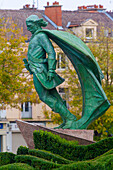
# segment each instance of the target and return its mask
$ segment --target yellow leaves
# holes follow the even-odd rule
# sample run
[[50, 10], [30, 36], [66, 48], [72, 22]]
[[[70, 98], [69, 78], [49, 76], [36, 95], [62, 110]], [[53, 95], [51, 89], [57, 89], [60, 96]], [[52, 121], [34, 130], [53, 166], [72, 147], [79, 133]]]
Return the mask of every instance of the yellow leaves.
[[[27, 38], [22, 36], [22, 29], [23, 28], [19, 29], [12, 20], [8, 19], [7, 21], [3, 21], [2, 19], [1, 23], [3, 23], [2, 27], [0, 29], [0, 74], [0, 103], [8, 104], [12, 106], [16, 107], [18, 103], [22, 102], [23, 100], [27, 100], [28, 98], [33, 101], [34, 97], [36, 102], [36, 97], [39, 98], [35, 95], [28, 95], [33, 92], [32, 91], [33, 87], [33, 83], [31, 77], [30, 79], [24, 75], [29, 73], [28, 72], [24, 74], [22, 72], [24, 67], [23, 58], [25, 58], [26, 52], [24, 49], [26, 46], [25, 41], [26, 39]], [[17, 97], [15, 99], [15, 96], [19, 96]]]

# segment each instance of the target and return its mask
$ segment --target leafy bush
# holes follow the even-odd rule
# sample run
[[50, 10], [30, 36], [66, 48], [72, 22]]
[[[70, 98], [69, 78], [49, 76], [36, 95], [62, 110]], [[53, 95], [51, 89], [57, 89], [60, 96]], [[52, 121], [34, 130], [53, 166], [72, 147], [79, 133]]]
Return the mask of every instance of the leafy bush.
[[113, 157], [113, 149], [112, 149], [110, 150], [107, 152], [106, 152], [103, 154], [93, 159], [93, 161], [100, 159], [104, 159], [102, 158], [108, 155], [112, 155]]
[[70, 147], [73, 146], [72, 148], [73, 150], [73, 147], [76, 147], [78, 143], [78, 141], [68, 141], [65, 139], [60, 137], [60, 136], [53, 134], [50, 132], [40, 130], [40, 131], [35, 130], [33, 134], [34, 138], [35, 149], [45, 150], [50, 151], [53, 153], [58, 154], [62, 156], [64, 155], [62, 154], [65, 150], [67, 153], [67, 149], [68, 150], [72, 151]]
[[96, 143], [85, 146], [82, 146], [78, 145], [78, 147], [75, 141], [75, 143], [72, 141], [68, 141], [59, 137], [58, 135], [55, 135], [49, 132], [43, 131], [34, 131], [33, 136], [34, 134], [34, 140], [35, 148], [38, 149], [50, 151], [55, 154], [58, 154], [63, 157], [67, 159], [72, 160], [79, 161], [92, 159], [96, 158], [96, 157], [101, 155], [113, 148], [113, 137], [104, 139]]
[[97, 160], [83, 161], [79, 162], [81, 161], [71, 164], [62, 166], [62, 167], [56, 169], [61, 170], [112, 170], [113, 168], [113, 155], [108, 155], [100, 158], [99, 156]]
[[37, 160], [33, 160], [32, 162], [32, 166], [36, 168], [37, 169], [46, 169], [44, 170], [48, 169], [47, 170], [60, 167], [61, 165], [62, 164], [58, 164], [51, 162], [47, 161], [43, 159], [38, 158]]
[[30, 149], [25, 146], [20, 146], [17, 150], [17, 155], [28, 155], [28, 151]]
[[34, 156], [39, 157], [44, 159], [49, 160], [52, 162], [56, 162], [55, 163], [57, 162], [59, 164], [68, 164], [73, 162], [71, 161], [70, 161], [58, 155], [53, 154], [47, 151], [40, 150], [36, 149], [31, 149], [30, 151], [29, 149], [29, 154]]
[[94, 170], [92, 168], [94, 167], [87, 162], [78, 162], [76, 163], [75, 163], [67, 165], [61, 166], [62, 167], [55, 169], [58, 170]]
[[36, 170], [34, 168], [26, 164], [18, 163], [13, 163], [15, 164], [11, 164], [5, 165], [0, 167], [0, 170]]
[[28, 155], [17, 155], [19, 156], [15, 156], [15, 162], [18, 163], [25, 163], [31, 166], [32, 162], [33, 159], [37, 159], [37, 157]]
[[10, 164], [15, 162], [15, 154], [8, 152], [1, 152], [0, 155], [0, 166], [3, 165]]
[[15, 157], [16, 162], [21, 163], [19, 162], [23, 163], [26, 163], [31, 166], [36, 168], [37, 169], [47, 169], [56, 168], [61, 166], [62, 165], [51, 162], [45, 160], [34, 156], [24, 155], [19, 155]]

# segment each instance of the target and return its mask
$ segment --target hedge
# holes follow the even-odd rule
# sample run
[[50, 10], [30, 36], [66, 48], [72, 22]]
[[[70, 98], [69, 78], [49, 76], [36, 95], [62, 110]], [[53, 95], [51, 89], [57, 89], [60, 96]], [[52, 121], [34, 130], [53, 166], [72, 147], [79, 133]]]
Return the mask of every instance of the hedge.
[[100, 156], [104, 156], [108, 155], [113, 154], [113, 149], [112, 149], [108, 151], [102, 155]]
[[30, 150], [29, 151], [29, 155], [30, 155], [42, 158], [48, 160], [52, 162], [56, 162], [55, 163], [57, 162], [59, 164], [69, 164], [73, 162], [71, 161], [70, 161], [58, 155], [50, 153], [51, 152], [36, 149], [32, 149]]
[[41, 169], [39, 168], [44, 169], [48, 169], [60, 167], [62, 165], [55, 163], [51, 162], [44, 160], [44, 159], [33, 156], [27, 155], [19, 155], [15, 157], [16, 163], [25, 163], [35, 168], [36, 169]]
[[28, 151], [30, 149], [25, 146], [20, 146], [17, 150], [17, 155], [28, 155]]
[[15, 162], [15, 154], [8, 152], [1, 152], [0, 155], [0, 166], [10, 164]]
[[70, 150], [70, 146], [76, 147], [78, 145], [78, 141], [67, 141], [66, 139], [62, 138], [61, 137], [50, 132], [39, 130], [37, 131], [36, 129], [33, 134], [34, 141], [35, 147], [35, 149], [45, 150], [50, 151], [55, 154], [59, 154], [59, 155], [63, 156], [63, 153], [62, 155], [60, 154], [64, 152], [65, 149], [67, 152], [67, 149]]
[[112, 170], [113, 168], [113, 154], [111, 155], [104, 156], [100, 158], [98, 156], [98, 159], [96, 160], [85, 161], [79, 162], [74, 163], [69, 165], [65, 165], [61, 167], [56, 169], [57, 170]]
[[59, 168], [54, 169], [56, 170], [94, 170], [92, 165], [91, 165], [87, 162], [76, 162], [78, 163], [68, 164], [70, 165], [65, 165]]
[[11, 164], [5, 165], [0, 167], [0, 170], [36, 170], [34, 168], [26, 164], [20, 163], [13, 163], [15, 164]]
[[31, 166], [32, 162], [33, 159], [37, 159], [37, 157], [28, 155], [17, 155], [19, 156], [15, 156], [15, 162], [18, 163], [25, 163]]
[[81, 146], [76, 144], [76, 141], [75, 143], [71, 141], [66, 141], [66, 140], [61, 138], [57, 135], [55, 135], [50, 132], [38, 130], [38, 131], [35, 130], [33, 134], [34, 135], [34, 139], [35, 149], [38, 149], [50, 151], [55, 154], [57, 154], [67, 159], [76, 161], [80, 161], [94, 159], [94, 158], [103, 154], [113, 148], [113, 137], [107, 138], [100, 141], [96, 143], [85, 146]]

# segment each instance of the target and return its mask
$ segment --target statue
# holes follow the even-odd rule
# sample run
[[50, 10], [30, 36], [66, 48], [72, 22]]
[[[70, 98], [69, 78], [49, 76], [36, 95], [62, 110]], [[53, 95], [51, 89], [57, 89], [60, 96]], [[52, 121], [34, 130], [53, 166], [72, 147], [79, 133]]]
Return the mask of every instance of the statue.
[[[110, 104], [102, 88], [101, 83], [101, 79], [104, 78], [100, 68], [93, 55], [89, 49], [80, 39], [73, 35], [69, 33], [61, 31], [52, 30], [52, 31], [44, 29], [44, 30], [40, 27], [46, 27], [47, 23], [43, 19], [39, 19], [37, 15], [30, 15], [26, 20], [27, 28], [32, 34], [29, 44], [28, 51], [28, 60], [24, 59], [25, 66], [30, 73], [33, 74], [33, 79], [35, 88], [39, 96], [40, 100], [47, 104], [54, 112], [59, 113], [63, 121], [63, 122], [60, 126], [55, 128], [70, 129], [86, 129], [90, 123], [102, 115], [109, 108]], [[56, 68], [56, 61], [55, 52], [52, 44], [50, 39], [54, 41], [64, 52], [68, 57], [72, 63], [78, 75], [81, 84], [83, 100], [83, 105], [82, 116], [80, 120], [76, 120], [76, 118], [67, 108], [63, 100], [60, 96], [56, 89], [57, 86], [64, 82], [64, 79], [62, 78], [55, 72]], [[48, 57], [45, 56], [47, 52]]]

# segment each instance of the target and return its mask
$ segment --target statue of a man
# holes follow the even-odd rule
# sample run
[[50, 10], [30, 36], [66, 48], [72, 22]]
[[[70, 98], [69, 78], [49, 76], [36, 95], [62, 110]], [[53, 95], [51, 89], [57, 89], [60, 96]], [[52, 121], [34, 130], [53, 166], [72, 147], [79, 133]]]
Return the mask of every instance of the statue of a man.
[[72, 123], [72, 122], [76, 120], [76, 118], [66, 107], [63, 100], [60, 96], [56, 89], [56, 86], [60, 85], [65, 80], [62, 78], [55, 72], [56, 68], [56, 55], [52, 44], [47, 35], [43, 32], [41, 32], [42, 28], [40, 27], [44, 27], [47, 26], [47, 22], [43, 21], [43, 19], [39, 19], [37, 15], [31, 15], [26, 19], [26, 23], [28, 31], [30, 31], [32, 34], [29, 44], [28, 51], [28, 63], [26, 59], [24, 59], [25, 65], [26, 67], [33, 76], [34, 85], [37, 92], [39, 96], [40, 100], [47, 104], [54, 112], [59, 113], [62, 118], [63, 122], [58, 128], [69, 128]]
[[[86, 129], [90, 123], [105, 113], [105, 111], [111, 106], [103, 90], [101, 85], [101, 81], [104, 77], [102, 72], [95, 58], [90, 50], [83, 41], [74, 35], [67, 32], [54, 30], [42, 30], [41, 26], [45, 27], [48, 23], [42, 20], [44, 19], [40, 19], [35, 15], [30, 15], [26, 20], [27, 28], [32, 34], [29, 44], [28, 51], [28, 61], [24, 58], [25, 65], [31, 74], [33, 74], [34, 85], [40, 99], [45, 103], [57, 113], [59, 113], [63, 120], [63, 123], [57, 128], [70, 129]], [[62, 83], [65, 80], [59, 76], [55, 71], [56, 67], [56, 61], [55, 52], [51, 42], [49, 38], [55, 42], [64, 52], [70, 60], [74, 67], [78, 75], [79, 80], [81, 85], [83, 101], [82, 114], [82, 118], [76, 121], [76, 117], [71, 113], [69, 111], [66, 107], [63, 100], [57, 92], [56, 87]]]

